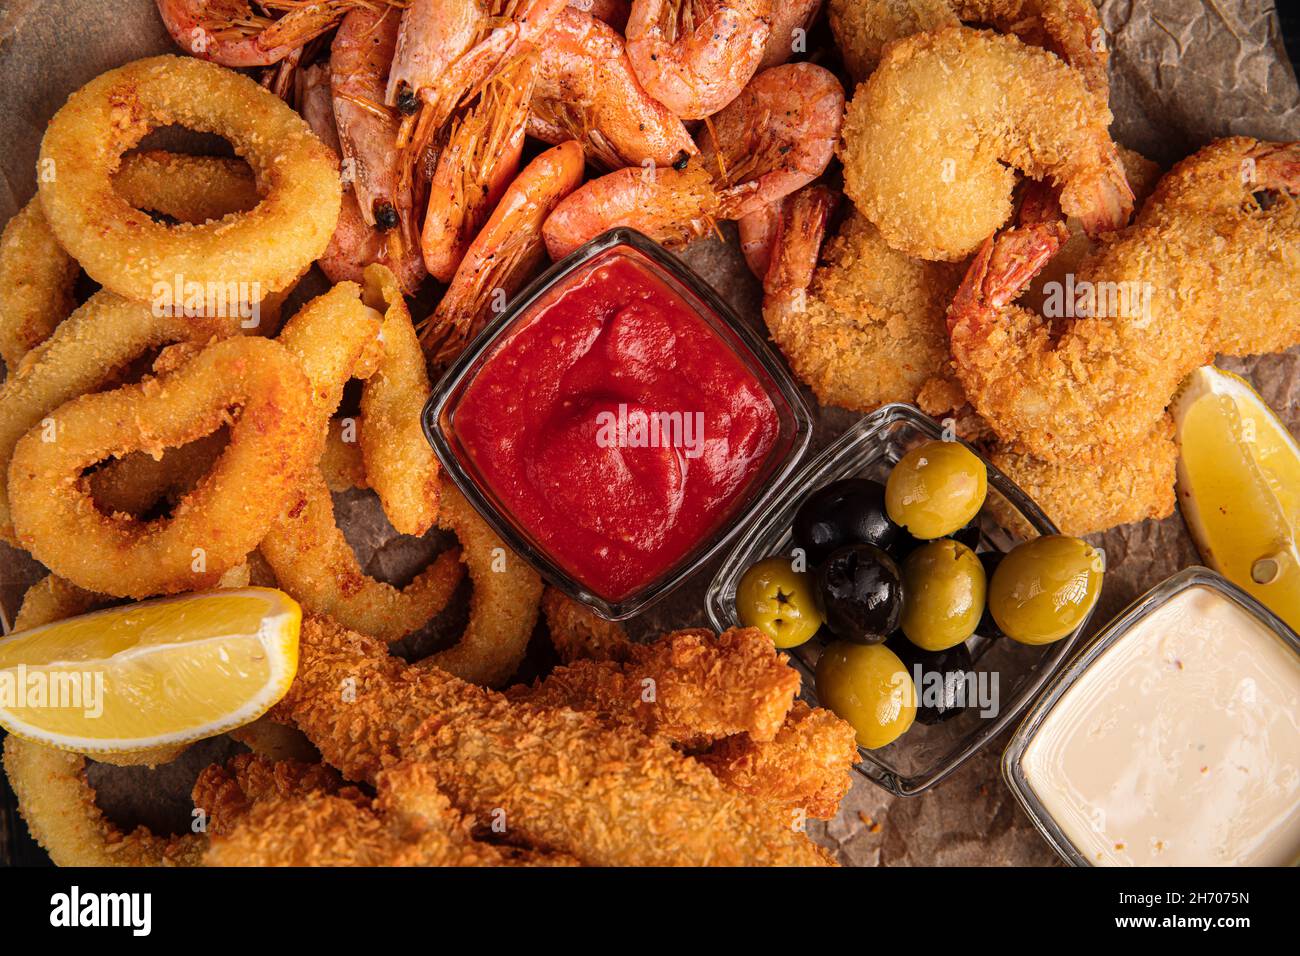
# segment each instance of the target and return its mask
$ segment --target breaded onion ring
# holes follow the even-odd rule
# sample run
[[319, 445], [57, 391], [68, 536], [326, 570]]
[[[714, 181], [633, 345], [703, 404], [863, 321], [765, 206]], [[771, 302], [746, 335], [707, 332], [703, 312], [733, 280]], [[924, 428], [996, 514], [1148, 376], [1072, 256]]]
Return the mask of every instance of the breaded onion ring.
[[4, 766], [18, 802], [18, 808], [33, 838], [46, 850], [57, 866], [117, 866], [198, 865], [207, 846], [207, 837], [198, 834], [158, 837], [142, 826], [125, 835], [108, 820], [95, 801], [95, 793], [85, 777], [86, 757], [10, 736], [4, 740]]
[[376, 491], [389, 521], [399, 533], [417, 536], [425, 534], [437, 516], [439, 500], [439, 464], [422, 430], [422, 410], [431, 393], [425, 359], [397, 280], [389, 268], [375, 263], [364, 270], [364, 301], [385, 314], [381, 331], [382, 359], [362, 386], [359, 440], [368, 484]]
[[[204, 285], [258, 284], [264, 294], [285, 289], [322, 253], [333, 232], [339, 212], [341, 185], [332, 155], [293, 110], [249, 78], [210, 63], [187, 57], [162, 56], [139, 60], [98, 76], [72, 95], [47, 126], [39, 158], [55, 174], [40, 181], [40, 198], [47, 220], [62, 245], [96, 281], [125, 297], [146, 302], [154, 297], [156, 283], [171, 283], [176, 276]], [[122, 155], [153, 128], [171, 123], [224, 136], [251, 167], [266, 193], [253, 210], [201, 225], [165, 225], [134, 209], [112, 186]]]
[[[24, 433], [38, 425], [63, 403], [105, 386], [120, 369], [149, 350], [171, 343], [184, 341], [201, 343], [240, 332], [238, 319], [208, 319], [155, 315], [147, 305], [131, 302], [104, 290], [93, 296], [57, 328], [52, 336], [31, 352], [0, 388], [0, 477], [6, 476], [15, 446]], [[0, 480], [0, 538], [15, 541], [7, 484]], [[47, 428], [46, 438], [55, 437]]]
[[[318, 462], [325, 435], [315, 424], [309, 384], [292, 356], [279, 344], [258, 337], [218, 341], [172, 374], [112, 391], [80, 396], [49, 415], [54, 441], [43, 441], [44, 428], [31, 431], [18, 442], [8, 473], [15, 531], [21, 544], [54, 572], [84, 588], [118, 596], [140, 597], [210, 587], [255, 548], [292, 496], [301, 476]], [[142, 449], [158, 451], [208, 435], [224, 424], [230, 425], [230, 443], [209, 473], [179, 504], [171, 518], [148, 524], [128, 517], [102, 515], [94, 506], [83, 471], [100, 460]]]

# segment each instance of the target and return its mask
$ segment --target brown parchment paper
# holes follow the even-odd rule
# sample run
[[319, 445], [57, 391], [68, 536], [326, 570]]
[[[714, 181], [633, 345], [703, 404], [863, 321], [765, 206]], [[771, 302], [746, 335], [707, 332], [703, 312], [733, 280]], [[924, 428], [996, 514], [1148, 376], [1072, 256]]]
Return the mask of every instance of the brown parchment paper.
[[[1300, 93], [1281, 41], [1273, 3], [1251, 0], [1105, 0], [1101, 10], [1111, 52], [1112, 106], [1115, 138], [1167, 166], [1218, 136], [1240, 134], [1280, 140], [1300, 139]], [[7, 91], [0, 117], [0, 222], [6, 221], [34, 192], [34, 164], [44, 124], [74, 89], [105, 70], [142, 56], [174, 51], [150, 0], [0, 0], [0, 87]], [[997, 740], [934, 790], [913, 799], [894, 799], [860, 777], [833, 822], [812, 824], [813, 835], [851, 865], [1045, 865], [1057, 862], [1001, 783], [998, 763], [1005, 740]], [[1179, 568], [1198, 562], [1198, 555], [1178, 516], [1125, 527], [1097, 537], [1108, 556], [1108, 576], [1093, 627], [1099, 627], [1131, 600]], [[335, 497], [339, 521], [369, 572], [400, 581], [439, 544], [396, 539], [369, 494], [355, 491]], [[722, 239], [697, 243], [684, 256], [741, 314], [759, 324], [760, 291], [739, 255], [733, 226], [726, 224]], [[1294, 432], [1300, 431], [1300, 350], [1249, 361], [1221, 360], [1222, 365], [1247, 376]], [[156, 793], [161, 780], [140, 769], [95, 768], [94, 781], [104, 789], [101, 799], [128, 819], [155, 822], [159, 811], [141, 793]], [[713, 570], [709, 569], [631, 625], [634, 634], [651, 634], [677, 627], [706, 624], [702, 597]], [[11, 618], [26, 587], [40, 576], [42, 570], [23, 553], [0, 544], [0, 609]], [[222, 755], [215, 745], [195, 748], [167, 772], [181, 797], [198, 768]], [[814, 448], [821, 448], [858, 417], [839, 409], [819, 409]], [[0, 825], [0, 863], [9, 857]]]

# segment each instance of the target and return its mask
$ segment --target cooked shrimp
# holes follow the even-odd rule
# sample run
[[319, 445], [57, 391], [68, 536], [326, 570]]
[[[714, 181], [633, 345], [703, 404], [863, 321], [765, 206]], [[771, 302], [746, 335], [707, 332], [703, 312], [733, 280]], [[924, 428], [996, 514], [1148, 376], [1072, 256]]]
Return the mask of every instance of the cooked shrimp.
[[431, 275], [441, 282], [450, 282], [467, 249], [518, 170], [529, 116], [529, 105], [537, 71], [536, 55], [524, 56], [491, 79], [484, 87], [476, 102], [451, 121], [446, 144], [441, 147], [430, 185], [421, 243], [424, 261]]
[[259, 80], [260, 84], [282, 100], [290, 102], [297, 83], [297, 78], [305, 47], [299, 47], [288, 54], [277, 63], [263, 69]]
[[456, 109], [466, 104], [491, 78], [535, 47], [566, 6], [566, 0], [412, 0], [403, 13], [397, 45], [383, 101], [402, 116], [397, 145], [402, 151], [402, 182], [413, 186], [422, 160], [431, 143]]
[[330, 75], [336, 125], [344, 162], [350, 166], [350, 178], [366, 224], [387, 231], [399, 225], [401, 212], [410, 212], [410, 198], [399, 199], [398, 158], [396, 147], [397, 120], [382, 104], [384, 81], [392, 60], [399, 19], [392, 9], [378, 13], [363, 9], [354, 11], [345, 18], [331, 46]]
[[627, 50], [632, 67], [646, 91], [682, 119], [700, 119], [714, 114], [738, 95], [760, 66], [770, 34], [773, 0], [633, 0], [626, 28]]
[[612, 27], [621, 34], [624, 30], [630, 14], [630, 0], [568, 0], [569, 8], [588, 14]]
[[1090, 236], [1124, 227], [1132, 210], [1132, 196], [1108, 128], [1112, 116], [1103, 101], [1088, 92], [1078, 74], [1051, 54], [1010, 37], [953, 26], [935, 33], [918, 34], [890, 46], [879, 68], [856, 92], [845, 119], [842, 152], [846, 192], [895, 248], [926, 259], [961, 260], [1009, 219], [1016, 168], [1033, 179], [1049, 179], [1061, 188], [1061, 205], [1067, 214], [1079, 218]]
[[741, 218], [737, 222], [739, 244], [747, 265], [760, 282], [764, 280], [770, 264], [781, 223], [791, 197], [786, 197], [781, 200], [768, 204]]
[[1110, 456], [1141, 447], [1185, 375], [1220, 351], [1246, 353], [1277, 350], [1300, 342], [1300, 322], [1292, 291], [1300, 279], [1300, 144], [1273, 144], [1240, 138], [1218, 141], [1183, 162], [1160, 182], [1135, 224], [1089, 255], [1080, 267], [1070, 305], [1076, 313], [1056, 335], [1052, 320], [1013, 303], [1022, 289], [1062, 243], [1066, 232], [1059, 221], [1028, 221], [989, 239], [975, 256], [947, 317], [952, 355], [969, 400], [1003, 440], [1046, 460]]
[[156, 0], [160, 16], [173, 41], [192, 55], [230, 67], [254, 67], [274, 64], [300, 49], [304, 44], [335, 27], [350, 10], [362, 7], [373, 8], [389, 6], [390, 0], [329, 0], [307, 3], [290, 0], [260, 0], [258, 7], [270, 11], [288, 11], [278, 19], [256, 14], [248, 0]]
[[822, 173], [833, 154], [843, 110], [843, 94], [837, 80], [827, 70], [806, 62], [774, 68], [756, 76], [739, 98], [710, 120], [698, 158], [663, 168], [626, 168], [588, 182], [560, 205], [545, 226], [547, 249], [555, 259], [612, 227], [629, 226], [672, 248], [680, 248], [710, 231], [717, 220], [742, 218], [798, 189]]
[[757, 189], [753, 183], [719, 191], [708, 172], [694, 158], [682, 167], [644, 168], [628, 167], [587, 182], [558, 205], [543, 227], [547, 252], [556, 261], [612, 227], [630, 227], [671, 249], [680, 249], [714, 229], [717, 220], [738, 218], [746, 197]]
[[608, 170], [650, 162], [663, 167], [698, 151], [681, 120], [642, 89], [632, 70], [622, 36], [609, 25], [571, 7], [560, 13], [541, 46], [541, 61], [538, 80], [530, 108], [529, 133], [551, 144], [578, 138], [592, 164]]
[[[391, 242], [383, 232], [365, 222], [353, 188], [344, 188], [338, 221], [329, 243], [317, 263], [332, 282], [351, 281], [362, 282], [365, 267], [373, 263], [383, 263], [393, 270], [405, 294], [414, 294], [426, 274], [418, 246]], [[329, 67], [323, 64], [316, 64], [299, 72], [296, 82], [296, 100], [300, 113], [319, 138], [339, 156], [341, 149], [334, 119], [334, 104], [329, 82]], [[399, 254], [395, 259], [391, 255], [395, 248]]]
[[932, 31], [964, 22], [994, 27], [1002, 32], [1013, 33], [1028, 43], [1049, 48], [1081, 73], [1088, 89], [1105, 98], [1108, 93], [1105, 38], [1093, 0], [829, 0], [829, 21], [846, 66], [855, 80], [862, 81], [878, 66], [886, 44], [918, 33]]
[[807, 31], [820, 10], [823, 0], [775, 0], [772, 5], [770, 33], [758, 69], [765, 70], [785, 63], [797, 53], [806, 52]]
[[796, 191], [823, 173], [834, 154], [844, 116], [845, 91], [831, 72], [812, 63], [803, 62], [776, 67], [759, 73], [727, 107], [707, 121], [699, 159], [720, 184], [754, 183], [757, 187], [738, 211], [743, 216]]
[[436, 311], [419, 326], [421, 342], [432, 366], [439, 369], [449, 363], [483, 326], [494, 311], [502, 311], [509, 297], [515, 293], [545, 256], [541, 228], [557, 204], [581, 183], [584, 166], [582, 150], [578, 141], [570, 141], [540, 154], [522, 170], [505, 192], [488, 221], [469, 248]]

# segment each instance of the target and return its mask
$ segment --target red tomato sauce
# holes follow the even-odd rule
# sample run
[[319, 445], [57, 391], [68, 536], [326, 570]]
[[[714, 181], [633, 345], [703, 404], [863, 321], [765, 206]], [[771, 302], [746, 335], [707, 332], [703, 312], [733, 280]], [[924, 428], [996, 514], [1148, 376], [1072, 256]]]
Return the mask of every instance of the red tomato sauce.
[[738, 505], [777, 442], [781, 422], [767, 390], [721, 336], [666, 283], [627, 255], [615, 253], [572, 277], [509, 330], [465, 390], [452, 418], [452, 429], [472, 468], [520, 529], [574, 579], [606, 600], [619, 601], [655, 581], [717, 529]]

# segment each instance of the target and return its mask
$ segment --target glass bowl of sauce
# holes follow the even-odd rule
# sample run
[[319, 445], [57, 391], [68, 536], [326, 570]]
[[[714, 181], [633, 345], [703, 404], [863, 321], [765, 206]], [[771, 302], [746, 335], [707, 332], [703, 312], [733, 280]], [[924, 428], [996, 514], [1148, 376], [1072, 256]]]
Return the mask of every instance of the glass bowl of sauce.
[[708, 285], [657, 244], [628, 229], [605, 233], [553, 266], [487, 327], [445, 374], [424, 412], [425, 432], [449, 475], [489, 524], [552, 584], [609, 619], [626, 619], [669, 592], [727, 543], [741, 523], [790, 473], [810, 441], [811, 416], [795, 384], [755, 331], [736, 317]]
[[1063, 670], [1014, 735], [1003, 758], [1004, 777], [1037, 828], [1065, 861], [1075, 866], [1284, 866], [1300, 864], [1300, 722], [1294, 702], [1300, 698], [1300, 638], [1254, 598], [1209, 569], [1193, 567], [1171, 576], [1120, 614]]

